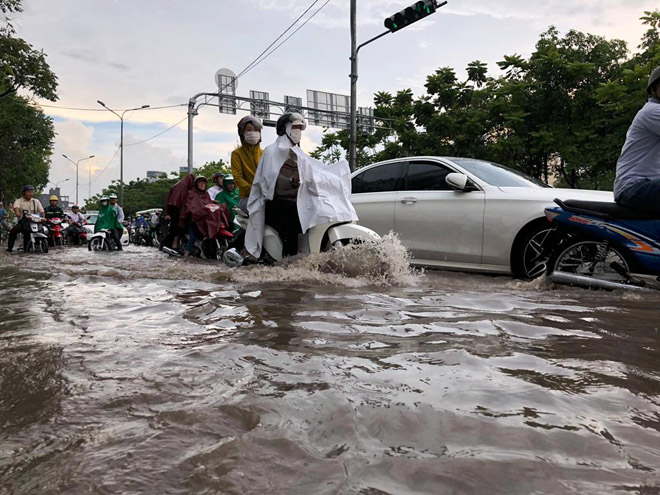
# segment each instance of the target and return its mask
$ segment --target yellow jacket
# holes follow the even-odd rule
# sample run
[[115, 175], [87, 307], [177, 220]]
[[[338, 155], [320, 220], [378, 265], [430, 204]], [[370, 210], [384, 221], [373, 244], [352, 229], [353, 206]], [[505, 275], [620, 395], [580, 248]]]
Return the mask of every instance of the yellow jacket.
[[261, 159], [263, 152], [259, 144], [252, 146], [245, 143], [242, 146], [234, 150], [231, 155], [231, 168], [235, 183], [239, 190], [239, 194], [240, 198], [245, 198], [249, 197], [252, 185], [258, 165]]

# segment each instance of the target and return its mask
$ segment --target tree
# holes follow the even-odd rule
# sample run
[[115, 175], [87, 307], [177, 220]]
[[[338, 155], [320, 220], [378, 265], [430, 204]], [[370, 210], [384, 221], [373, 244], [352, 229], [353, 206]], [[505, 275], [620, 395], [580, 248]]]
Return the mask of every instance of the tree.
[[13, 95], [0, 99], [0, 198], [6, 197], [11, 200], [19, 196], [22, 185], [31, 184], [38, 190], [47, 185], [52, 143], [55, 135], [52, 120], [44, 115], [40, 109], [30, 105], [23, 98]]
[[52, 101], [56, 100], [57, 79], [46, 63], [44, 54], [35, 50], [25, 41], [14, 36], [15, 31], [8, 15], [22, 12], [21, 0], [0, 0], [0, 12], [4, 17], [4, 24], [0, 26], [0, 198], [4, 199], [5, 195], [11, 200], [19, 195], [22, 186], [29, 183], [40, 189], [47, 184], [52, 144], [55, 136], [52, 120], [26, 98], [16, 94], [19, 89], [28, 91], [35, 95]]

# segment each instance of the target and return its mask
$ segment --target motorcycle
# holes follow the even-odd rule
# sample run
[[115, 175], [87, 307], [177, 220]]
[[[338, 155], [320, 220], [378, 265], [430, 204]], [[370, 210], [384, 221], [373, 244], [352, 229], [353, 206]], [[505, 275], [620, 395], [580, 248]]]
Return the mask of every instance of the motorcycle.
[[68, 227], [68, 224], [65, 224], [63, 218], [55, 217], [47, 220], [47, 224], [49, 232], [49, 245], [52, 247], [61, 247], [65, 243], [65, 239], [63, 235], [64, 230]]
[[89, 237], [88, 242], [88, 251], [114, 251], [116, 247], [113, 235], [109, 229], [103, 229]]
[[152, 238], [149, 232], [149, 228], [145, 226], [141, 226], [136, 228], [133, 234], [133, 241], [135, 245], [142, 245], [151, 246], [153, 245]]
[[[303, 236], [302, 253], [316, 254], [329, 251], [349, 244], [370, 241], [378, 242], [382, 239], [377, 233], [370, 229], [352, 222], [330, 222], [310, 228]], [[274, 264], [283, 260], [283, 244], [277, 231], [269, 225], [265, 225], [263, 240], [262, 261], [266, 264]], [[247, 230], [249, 215], [239, 209], [236, 209], [235, 224], [243, 230]], [[236, 264], [235, 253], [231, 252], [227, 255], [235, 258], [231, 260], [224, 260], [231, 264]]]
[[[49, 248], [48, 237], [48, 228], [42, 223], [42, 219], [39, 215], [29, 213], [27, 210], [23, 212], [22, 222], [24, 222], [23, 232], [24, 240], [24, 246], [25, 252], [38, 252], [47, 253]], [[27, 241], [24, 237], [27, 236]]]
[[72, 223], [69, 229], [67, 243], [71, 243], [74, 245], [79, 245], [83, 244], [87, 242], [87, 233], [84, 229], [80, 223]]
[[554, 240], [548, 256], [547, 272], [552, 280], [557, 283], [609, 290], [624, 288], [647, 288], [660, 289], [660, 218], [611, 203], [555, 199], [557, 207], [545, 208], [546, 217], [554, 224]]

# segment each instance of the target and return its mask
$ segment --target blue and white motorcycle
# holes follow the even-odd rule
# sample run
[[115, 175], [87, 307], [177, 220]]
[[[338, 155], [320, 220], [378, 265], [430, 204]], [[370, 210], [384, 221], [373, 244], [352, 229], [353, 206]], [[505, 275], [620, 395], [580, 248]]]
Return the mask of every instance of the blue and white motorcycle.
[[554, 235], [557, 241], [548, 256], [547, 272], [552, 280], [557, 283], [604, 289], [633, 288], [647, 288], [660, 289], [660, 218], [612, 203], [554, 199], [558, 207], [545, 208], [546, 217], [555, 225]]

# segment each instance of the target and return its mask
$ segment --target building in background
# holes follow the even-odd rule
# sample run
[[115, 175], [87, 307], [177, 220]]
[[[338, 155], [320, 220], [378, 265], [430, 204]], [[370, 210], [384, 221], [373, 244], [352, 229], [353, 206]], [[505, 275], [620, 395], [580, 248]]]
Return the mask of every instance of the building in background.
[[[187, 166], [183, 166], [179, 168], [179, 174], [187, 175], [188, 173], [188, 168]], [[195, 173], [197, 172], [197, 168], [193, 168], [193, 173]]]
[[68, 210], [72, 204], [69, 200], [69, 196], [62, 196], [59, 186], [55, 188], [50, 188], [48, 194], [44, 193], [39, 196], [39, 200], [45, 209], [50, 205], [49, 198], [53, 195], [57, 196], [59, 201], [58, 205], [64, 210]]
[[161, 179], [167, 178], [167, 173], [162, 171], [147, 171], [146, 176], [146, 180], [151, 183]]

